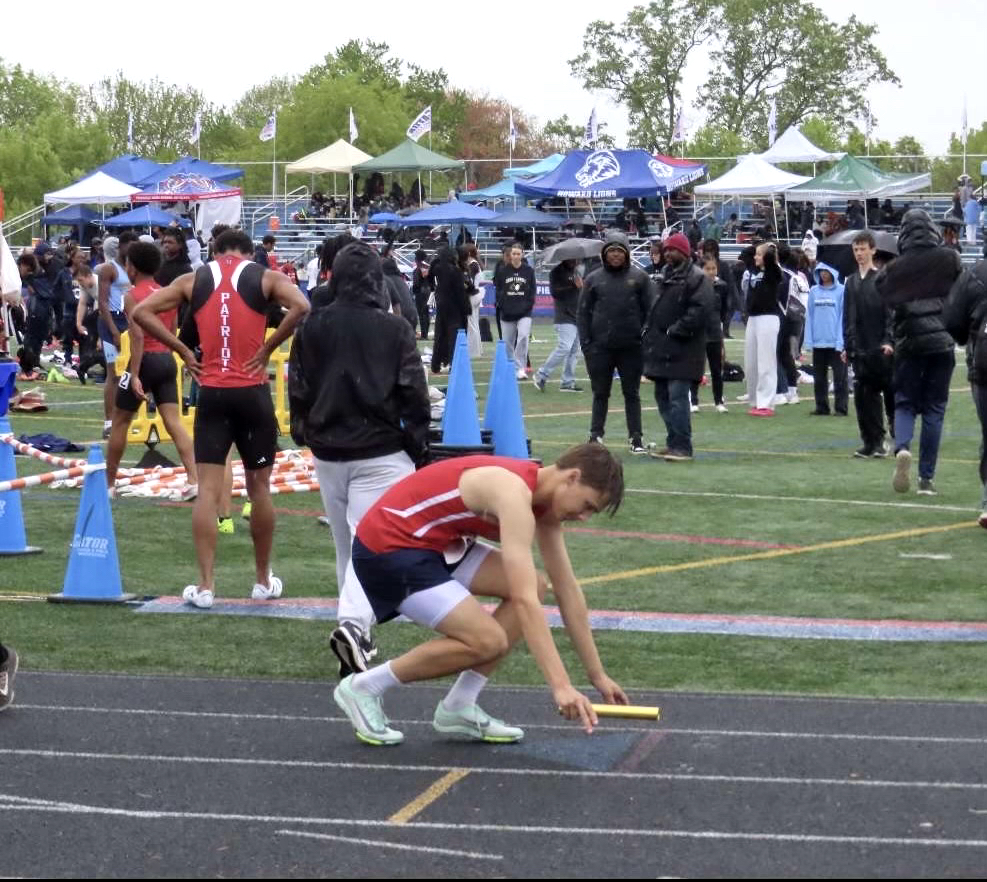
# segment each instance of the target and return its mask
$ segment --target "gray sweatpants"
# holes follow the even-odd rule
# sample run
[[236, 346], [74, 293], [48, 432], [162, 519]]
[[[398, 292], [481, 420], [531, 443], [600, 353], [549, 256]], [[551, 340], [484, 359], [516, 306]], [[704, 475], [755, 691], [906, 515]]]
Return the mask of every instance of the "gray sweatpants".
[[338, 620], [356, 622], [365, 633], [369, 631], [374, 622], [373, 612], [353, 569], [351, 558], [352, 541], [357, 525], [370, 507], [394, 484], [414, 471], [414, 465], [407, 453], [400, 452], [390, 455], [362, 460], [340, 461], [326, 461], [315, 457], [314, 461], [324, 507], [328, 518], [336, 550], [337, 583], [339, 592]]

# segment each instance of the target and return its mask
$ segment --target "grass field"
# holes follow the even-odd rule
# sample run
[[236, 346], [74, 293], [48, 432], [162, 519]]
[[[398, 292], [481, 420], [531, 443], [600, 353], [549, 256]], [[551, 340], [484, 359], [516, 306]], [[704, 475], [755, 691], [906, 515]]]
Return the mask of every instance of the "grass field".
[[[752, 419], [734, 398], [744, 390], [740, 384], [727, 384], [729, 414], [713, 412], [709, 390], [700, 392], [704, 407], [693, 419], [696, 461], [676, 464], [629, 456], [619, 384], [612, 399], [606, 442], [623, 457], [629, 493], [616, 518], [599, 517], [569, 534], [570, 552], [592, 608], [692, 613], [758, 614], [844, 618], [987, 621], [982, 567], [985, 533], [975, 525], [981, 491], [977, 476], [979, 429], [961, 366], [954, 377], [937, 479], [939, 497], [900, 496], [890, 489], [892, 461], [852, 459], [858, 441], [855, 418], [810, 417], [811, 402], [779, 409], [775, 419]], [[802, 692], [982, 699], [987, 645], [797, 640], [604, 632], [597, 637], [610, 674], [625, 685], [658, 688]], [[20, 649], [25, 668], [320, 678], [332, 675], [324, 623], [203, 616], [136, 615], [128, 609], [55, 606], [25, 601], [0, 603], [0, 636]], [[196, 576], [188, 507], [122, 498], [112, 504], [125, 589], [141, 595], [175, 595]], [[41, 595], [60, 590], [78, 501], [78, 492], [40, 489], [22, 493], [29, 542], [45, 547], [43, 556], [0, 560], [0, 595]], [[335, 596], [334, 548], [328, 531], [314, 519], [322, 511], [316, 493], [275, 497], [279, 515], [274, 562], [290, 596]], [[527, 382], [521, 392], [534, 453], [547, 461], [588, 434], [590, 395], [581, 363], [582, 393], [561, 393], [556, 378], [542, 394]], [[83, 442], [98, 439], [102, 423], [99, 386], [49, 386], [50, 413], [11, 416], [15, 434], [49, 432]], [[247, 526], [241, 522], [234, 537], [220, 536], [218, 595], [244, 596], [252, 583], [253, 567]], [[391, 624], [378, 632], [385, 656], [394, 654], [422, 637], [415, 627]], [[499, 682], [538, 683], [538, 672], [521, 651], [505, 664]], [[642, 387], [647, 440], [665, 441], [649, 383]], [[537, 323], [531, 362], [539, 365], [555, 343], [551, 324]], [[491, 345], [473, 369], [482, 408], [494, 349]], [[17, 457], [19, 475], [50, 470], [42, 463]], [[738, 327], [738, 339], [727, 341], [729, 359], [743, 361]], [[925, 554], [952, 555], [948, 560], [908, 556]], [[565, 636], [557, 635], [570, 663]]]

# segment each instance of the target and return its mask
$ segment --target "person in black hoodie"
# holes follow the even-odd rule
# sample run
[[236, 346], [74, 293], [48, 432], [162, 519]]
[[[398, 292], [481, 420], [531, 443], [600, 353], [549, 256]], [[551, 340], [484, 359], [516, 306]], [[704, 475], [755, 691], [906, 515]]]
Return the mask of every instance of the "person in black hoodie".
[[317, 306], [295, 334], [290, 355], [288, 388], [292, 438], [297, 444], [311, 446], [323, 501], [335, 542], [340, 626], [332, 633], [331, 646], [340, 659], [342, 675], [366, 668], [366, 659], [374, 654], [370, 631], [374, 616], [350, 565], [351, 536], [363, 514], [391, 485], [412, 472], [425, 458], [430, 411], [426, 381], [412, 326], [403, 317], [389, 313], [390, 299], [379, 256], [369, 245], [357, 242], [343, 247], [333, 262], [328, 305]]
[[854, 403], [863, 446], [853, 454], [857, 458], [884, 457], [888, 455], [884, 414], [886, 413], [888, 430], [894, 430], [893, 335], [892, 311], [882, 300], [876, 289], [877, 269], [874, 264], [876, 242], [870, 230], [862, 230], [853, 237], [852, 249], [859, 269], [846, 278], [843, 313], [845, 358], [854, 368]]
[[702, 270], [692, 262], [692, 248], [686, 236], [676, 233], [666, 240], [664, 249], [666, 264], [656, 287], [656, 297], [647, 320], [643, 338], [644, 374], [655, 383], [655, 399], [667, 431], [667, 445], [656, 454], [668, 461], [691, 460], [693, 455], [690, 410], [691, 383], [701, 380], [705, 359], [706, 326], [710, 318], [718, 322], [718, 306], [711, 283]]
[[520, 244], [515, 243], [511, 249], [508, 262], [504, 270], [502, 291], [498, 290], [502, 324], [508, 356], [514, 363], [517, 379], [522, 380], [527, 378], [528, 350], [537, 285], [534, 271], [523, 259], [523, 251]]
[[962, 268], [959, 254], [942, 246], [942, 234], [926, 211], [914, 208], [905, 214], [898, 240], [899, 257], [881, 271], [876, 280], [877, 290], [884, 302], [894, 308], [895, 469], [892, 485], [897, 492], [907, 492], [910, 487], [911, 445], [917, 416], [922, 415], [919, 460], [919, 495], [938, 495], [933, 482], [952, 373], [955, 365], [954, 342], [944, 325], [943, 304]]
[[640, 390], [643, 362], [641, 336], [653, 298], [653, 285], [647, 273], [631, 264], [628, 238], [619, 232], [610, 232], [601, 251], [602, 266], [586, 277], [578, 306], [579, 337], [591, 382], [593, 394], [590, 440], [602, 444], [614, 371], [618, 370], [625, 404], [625, 414], [631, 452], [637, 456], [648, 453], [643, 444]]
[[578, 303], [583, 284], [580, 260], [564, 260], [551, 270], [549, 284], [554, 306], [554, 323], [557, 336], [557, 346], [532, 378], [536, 388], [543, 392], [556, 366], [563, 361], [560, 390], [574, 392], [583, 390], [575, 383], [574, 367], [580, 352], [578, 329]]
[[436, 374], [440, 373], [443, 366], [451, 364], [454, 353], [458, 331], [466, 330], [470, 309], [469, 292], [467, 288], [467, 278], [458, 263], [456, 252], [447, 244], [438, 249], [436, 257], [431, 266], [429, 276], [434, 281], [436, 310], [431, 371]]
[[415, 253], [415, 266], [412, 285], [412, 291], [419, 320], [418, 324], [421, 339], [427, 339], [430, 325], [430, 311], [428, 302], [430, 296], [434, 290], [434, 285], [429, 275], [429, 266], [427, 262], [427, 253], [419, 248]]
[[392, 312], [405, 318], [411, 326], [413, 330], [417, 329], [418, 316], [415, 304], [408, 286], [394, 258], [384, 257], [382, 261], [382, 268], [386, 285], [388, 290]]

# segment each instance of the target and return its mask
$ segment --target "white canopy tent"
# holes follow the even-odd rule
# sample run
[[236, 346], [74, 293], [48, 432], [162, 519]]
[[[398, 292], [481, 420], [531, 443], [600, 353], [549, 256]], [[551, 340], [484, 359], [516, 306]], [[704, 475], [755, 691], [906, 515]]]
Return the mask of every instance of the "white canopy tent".
[[832, 153], [822, 150], [811, 143], [796, 126], [791, 126], [779, 137], [769, 149], [760, 155], [762, 159], [771, 164], [781, 163], [835, 161], [846, 155], [842, 152]]
[[109, 176], [102, 172], [97, 172], [61, 190], [44, 194], [45, 204], [57, 203], [80, 204], [97, 204], [102, 206], [108, 204], [129, 203], [132, 195], [140, 193], [141, 189], [124, 183]]
[[697, 185], [694, 189], [696, 194], [710, 196], [767, 196], [783, 192], [791, 187], [807, 182], [811, 178], [804, 176], [796, 175], [777, 168], [758, 155], [750, 155], [741, 159], [736, 166], [720, 177], [706, 184]]
[[353, 167], [374, 158], [341, 138], [337, 141], [286, 166], [285, 174], [294, 173], [322, 174], [327, 173], [341, 173], [349, 176], [349, 202], [352, 211], [353, 199]]

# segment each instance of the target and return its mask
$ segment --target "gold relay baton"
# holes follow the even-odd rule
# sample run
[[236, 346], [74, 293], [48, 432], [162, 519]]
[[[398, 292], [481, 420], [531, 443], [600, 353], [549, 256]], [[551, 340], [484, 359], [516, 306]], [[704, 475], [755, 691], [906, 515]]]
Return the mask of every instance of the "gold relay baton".
[[[652, 720], [656, 721], [661, 719], [661, 708], [653, 706], [616, 705], [605, 704], [592, 704], [592, 708], [599, 718], [612, 718], [629, 719]], [[560, 707], [559, 714], [563, 713]]]

